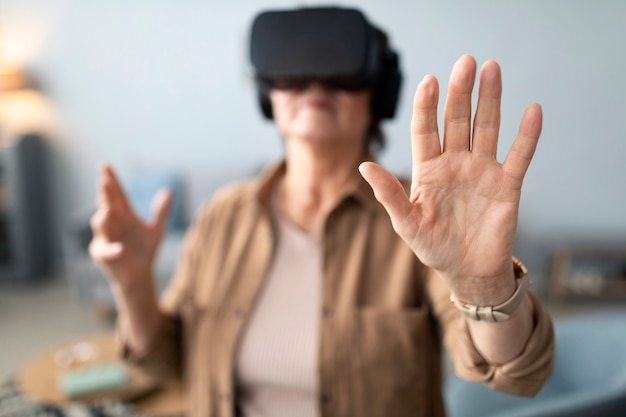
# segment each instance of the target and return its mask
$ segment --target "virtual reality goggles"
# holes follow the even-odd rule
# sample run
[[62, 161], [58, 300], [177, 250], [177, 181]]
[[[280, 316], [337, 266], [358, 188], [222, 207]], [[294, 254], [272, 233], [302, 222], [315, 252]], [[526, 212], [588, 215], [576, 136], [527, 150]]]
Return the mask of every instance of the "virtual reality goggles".
[[387, 37], [383, 31], [369, 23], [359, 10], [330, 7], [261, 12], [255, 19], [252, 26], [250, 42], [250, 59], [255, 72], [262, 112], [268, 118], [272, 118], [269, 90], [273, 88], [293, 89], [302, 88], [311, 80], [321, 81], [331, 88], [349, 91], [364, 89], [373, 90], [372, 113], [376, 119], [393, 118], [401, 84], [398, 54], [389, 47]]

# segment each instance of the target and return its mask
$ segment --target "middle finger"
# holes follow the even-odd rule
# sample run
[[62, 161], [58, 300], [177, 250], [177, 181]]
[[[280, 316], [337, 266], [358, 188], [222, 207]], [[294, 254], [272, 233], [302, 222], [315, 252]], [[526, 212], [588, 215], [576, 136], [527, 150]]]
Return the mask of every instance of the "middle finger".
[[472, 94], [476, 72], [476, 61], [471, 55], [463, 55], [455, 64], [450, 77], [448, 94], [444, 111], [444, 132], [443, 151], [461, 151], [470, 149], [471, 115], [472, 108], [471, 104]]
[[472, 138], [472, 152], [479, 153], [495, 158], [496, 156], [500, 123], [500, 114], [502, 87], [500, 66], [494, 61], [487, 61], [481, 69], [478, 102], [474, 123]]

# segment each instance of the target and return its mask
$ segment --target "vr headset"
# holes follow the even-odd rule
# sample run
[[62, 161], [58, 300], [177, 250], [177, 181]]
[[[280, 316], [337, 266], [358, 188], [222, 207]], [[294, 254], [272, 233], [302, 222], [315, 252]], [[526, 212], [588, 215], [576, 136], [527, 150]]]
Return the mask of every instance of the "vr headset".
[[250, 59], [255, 72], [260, 105], [263, 113], [269, 119], [273, 118], [269, 92], [274, 80], [293, 86], [308, 80], [318, 80], [336, 88], [349, 89], [372, 89], [372, 116], [377, 119], [393, 118], [395, 111], [401, 83], [398, 54], [389, 47], [386, 34], [370, 23], [359, 10], [331, 7], [317, 8], [306, 8], [283, 11], [265, 11], [256, 16], [252, 25], [250, 47]]

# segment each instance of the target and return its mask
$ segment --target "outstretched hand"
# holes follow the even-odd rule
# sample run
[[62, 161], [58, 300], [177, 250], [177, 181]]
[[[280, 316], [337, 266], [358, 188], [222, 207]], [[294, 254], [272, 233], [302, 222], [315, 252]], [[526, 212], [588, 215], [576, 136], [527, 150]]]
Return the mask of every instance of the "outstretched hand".
[[168, 215], [172, 200], [171, 192], [164, 190], [157, 193], [152, 202], [152, 215], [150, 220], [145, 222], [135, 213], [118, 179], [110, 166], [104, 165], [102, 169], [102, 178], [99, 185], [97, 209], [91, 219], [91, 225], [94, 235], [89, 247], [91, 257], [101, 265], [113, 281], [125, 287], [136, 284], [140, 286], [144, 284], [143, 280], [151, 276], [151, 270], [156, 256], [157, 250], [165, 234]]
[[410, 195], [407, 195], [399, 181], [388, 171], [372, 162], [363, 163], [360, 167], [361, 173], [371, 186], [377, 198], [389, 214], [395, 231], [412, 249], [424, 264], [438, 271], [454, 294], [478, 304], [487, 305], [494, 302], [492, 290], [505, 281], [514, 287], [511, 260], [517, 225], [519, 204], [523, 179], [535, 151], [542, 125], [542, 110], [538, 104], [531, 104], [523, 114], [518, 134], [502, 164], [497, 161], [497, 148], [499, 132], [502, 85], [500, 67], [495, 61], [487, 61], [481, 69], [477, 108], [472, 122], [471, 98], [476, 74], [476, 61], [470, 55], [464, 55], [457, 61], [450, 76], [448, 97], [445, 105], [443, 147], [438, 133], [437, 110], [439, 90], [437, 78], [427, 75], [418, 86], [414, 99], [411, 127], [412, 149], [412, 181]]

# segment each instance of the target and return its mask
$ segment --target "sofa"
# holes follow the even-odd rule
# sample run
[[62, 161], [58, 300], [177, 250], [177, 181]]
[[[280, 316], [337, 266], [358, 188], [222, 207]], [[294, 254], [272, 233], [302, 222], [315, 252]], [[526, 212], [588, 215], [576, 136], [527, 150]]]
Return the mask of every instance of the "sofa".
[[444, 386], [444, 397], [449, 417], [601, 417], [626, 416], [626, 308], [622, 307], [616, 308], [605, 308], [592, 312], [575, 314], [555, 320], [556, 362], [554, 371], [539, 393], [533, 398], [519, 397], [491, 390], [482, 384], [461, 379], [453, 375], [448, 378]]

